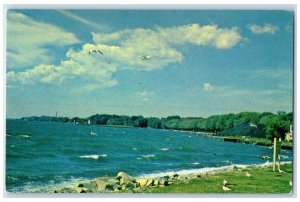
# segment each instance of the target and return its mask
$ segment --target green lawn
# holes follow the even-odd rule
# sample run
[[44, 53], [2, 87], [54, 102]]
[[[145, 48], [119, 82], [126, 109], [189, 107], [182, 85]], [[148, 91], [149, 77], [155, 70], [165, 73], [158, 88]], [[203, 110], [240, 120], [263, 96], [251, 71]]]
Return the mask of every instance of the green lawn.
[[[282, 165], [281, 168], [285, 173], [273, 172], [272, 167], [264, 168], [256, 169], [258, 168], [244, 170], [227, 172], [215, 175], [209, 176], [204, 177], [192, 180], [187, 183], [176, 183], [166, 187], [151, 187], [143, 190], [140, 192], [147, 193], [224, 193], [229, 194], [233, 193], [268, 194], [275, 194], [290, 193], [292, 188], [289, 183], [292, 178], [292, 164]], [[226, 179], [230, 185], [227, 186], [233, 190], [224, 192], [222, 188], [223, 179]], [[250, 173], [252, 177], [246, 177], [246, 172]]]

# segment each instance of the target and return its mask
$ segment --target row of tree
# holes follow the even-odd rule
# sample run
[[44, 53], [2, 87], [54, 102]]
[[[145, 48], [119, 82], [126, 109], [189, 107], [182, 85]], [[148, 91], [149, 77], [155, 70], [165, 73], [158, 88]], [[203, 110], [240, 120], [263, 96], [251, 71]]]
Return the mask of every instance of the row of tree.
[[[284, 138], [285, 133], [288, 132], [290, 124], [293, 122], [293, 113], [278, 112], [277, 114], [266, 112], [262, 113], [252, 112], [240, 112], [242, 113], [234, 114], [215, 115], [207, 118], [195, 117], [191, 117], [183, 118], [179, 116], [170, 116], [166, 118], [158, 118], [154, 117], [146, 118], [142, 116], [132, 116], [118, 115], [98, 114], [85, 118], [73, 117], [75, 118], [42, 116], [26, 117], [21, 119], [40, 121], [51, 121], [82, 124], [105, 125], [125, 126], [132, 127], [140, 127], [144, 128], [147, 127], [161, 129], [183, 130], [192, 131], [211, 132], [218, 133], [222, 131], [235, 128], [247, 124], [263, 129], [263, 137], [270, 139], [274, 137], [280, 137]], [[243, 135], [242, 130], [240, 135]]]

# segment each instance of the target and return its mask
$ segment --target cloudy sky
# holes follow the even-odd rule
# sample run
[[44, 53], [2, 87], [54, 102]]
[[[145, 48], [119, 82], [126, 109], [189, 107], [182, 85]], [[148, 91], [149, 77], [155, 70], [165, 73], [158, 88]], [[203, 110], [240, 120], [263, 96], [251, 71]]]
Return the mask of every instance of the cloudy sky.
[[159, 11], [131, 10], [9, 10], [7, 14], [6, 91], [6, 116], [12, 118], [35, 115], [53, 115], [57, 112], [59, 116], [76, 116], [85, 117], [98, 113], [153, 116], [164, 116], [173, 115], [206, 117], [214, 114], [233, 113], [244, 111], [292, 111], [293, 79], [293, 13], [286, 11], [189, 11], [163, 10]]

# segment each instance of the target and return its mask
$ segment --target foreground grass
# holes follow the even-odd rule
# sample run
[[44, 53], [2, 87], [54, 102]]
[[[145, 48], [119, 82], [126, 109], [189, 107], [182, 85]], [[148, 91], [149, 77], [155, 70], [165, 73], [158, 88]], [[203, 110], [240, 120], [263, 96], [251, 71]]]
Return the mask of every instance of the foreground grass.
[[[227, 172], [214, 175], [191, 180], [187, 183], [178, 183], [165, 187], [152, 187], [142, 191], [144, 193], [224, 193], [231, 194], [229, 193], [262, 194], [275, 194], [290, 193], [292, 188], [289, 183], [292, 178], [292, 164], [287, 164], [280, 167], [285, 172], [281, 173], [272, 171], [272, 167], [262, 168], [258, 168], [236, 171]], [[222, 188], [223, 179], [227, 180], [229, 185], [228, 186], [232, 190], [224, 192]], [[246, 172], [250, 173], [252, 177], [246, 177]]]

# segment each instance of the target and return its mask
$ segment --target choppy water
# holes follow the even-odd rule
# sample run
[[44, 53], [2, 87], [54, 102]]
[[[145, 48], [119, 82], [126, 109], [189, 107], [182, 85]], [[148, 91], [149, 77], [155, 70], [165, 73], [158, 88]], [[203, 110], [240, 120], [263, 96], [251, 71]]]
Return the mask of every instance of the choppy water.
[[[50, 122], [33, 122], [18, 120], [7, 120], [6, 153], [6, 190], [13, 192], [31, 192], [48, 188], [80, 179], [88, 179], [103, 176], [114, 176], [120, 171], [124, 171], [133, 176], [204, 168], [225, 166], [236, 164], [254, 164], [267, 162], [260, 156], [272, 156], [272, 149], [260, 146], [225, 142], [212, 138], [197, 135], [193, 133], [136, 128], [122, 128], [80, 125]], [[283, 150], [284, 160], [292, 160], [292, 152]]]

